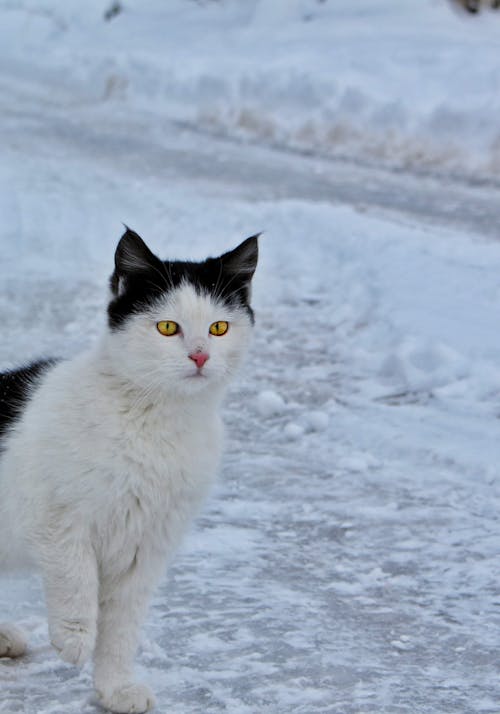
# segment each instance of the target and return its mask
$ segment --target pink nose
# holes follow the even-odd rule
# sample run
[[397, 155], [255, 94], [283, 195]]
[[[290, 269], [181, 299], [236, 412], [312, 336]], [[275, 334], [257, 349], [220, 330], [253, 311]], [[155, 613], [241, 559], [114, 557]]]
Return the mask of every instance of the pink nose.
[[189, 354], [189, 358], [194, 361], [200, 370], [209, 358], [209, 354], [201, 352], [195, 352], [197, 353], [193, 353]]

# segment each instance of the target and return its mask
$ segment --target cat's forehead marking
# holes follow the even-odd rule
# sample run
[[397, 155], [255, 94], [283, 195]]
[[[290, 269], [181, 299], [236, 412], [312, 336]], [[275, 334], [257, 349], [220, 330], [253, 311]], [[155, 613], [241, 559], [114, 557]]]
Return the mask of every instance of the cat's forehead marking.
[[197, 290], [194, 285], [186, 281], [177, 287], [164, 294], [156, 303], [155, 307], [155, 311], [159, 310], [168, 312], [170, 310], [175, 313], [194, 318], [202, 318], [212, 315], [215, 310], [220, 310], [224, 308], [223, 304], [215, 299], [213, 295], [206, 292]]

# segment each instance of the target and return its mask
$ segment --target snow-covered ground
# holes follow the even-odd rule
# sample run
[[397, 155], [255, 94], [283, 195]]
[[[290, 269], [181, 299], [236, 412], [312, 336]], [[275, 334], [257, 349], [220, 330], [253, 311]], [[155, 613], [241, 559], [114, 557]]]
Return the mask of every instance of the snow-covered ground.
[[[500, 525], [499, 434], [500, 400], [500, 242], [495, 239], [494, 216], [500, 197], [499, 189], [377, 170], [211, 137], [177, 121], [203, 122], [203, 105], [220, 92], [220, 125], [233, 132], [229, 95], [244, 87], [259, 108], [279, 72], [291, 78], [303, 62], [343, 84], [379, 72], [380, 93], [395, 91], [390, 78], [405, 74], [398, 62], [389, 73], [389, 54], [376, 69], [368, 59], [381, 35], [411, 49], [408, 37], [417, 37], [417, 15], [428, 28], [425, 40], [449, 59], [450, 78], [460, 55], [464, 62], [480, 26], [485, 48], [492, 36], [488, 23], [466, 26], [446, 9], [447, 25], [431, 26], [431, 17], [445, 17], [437, 2], [421, 3], [421, 16], [401, 1], [392, 16], [385, 1], [351, 3], [343, 15], [364, 37], [336, 30], [334, 45], [344, 63], [316, 59], [326, 45], [308, 43], [307, 32], [335, 32], [332, 10], [347, 3], [181, 3], [128, 3], [124, 14], [107, 24], [101, 21], [103, 3], [17, 3], [0, 0], [0, 28], [7, 33], [0, 59], [0, 114], [2, 145], [0, 168], [0, 264], [1, 368], [39, 354], [73, 354], [94, 338], [103, 325], [107, 281], [122, 220], [142, 234], [164, 257], [202, 257], [230, 247], [246, 236], [264, 230], [254, 296], [257, 318], [253, 352], [226, 405], [227, 447], [220, 484], [155, 597], [138, 660], [141, 673], [158, 694], [158, 712], [185, 714], [498, 714], [500, 707]], [[19, 662], [0, 661], [0, 714], [97, 714], [89, 674], [60, 663], [49, 645], [40, 586], [35, 576], [0, 576], [0, 618], [18, 621], [30, 634], [30, 654]], [[286, 92], [275, 98], [273, 121], [278, 124], [294, 115]], [[425, 116], [431, 89], [415, 77], [416, 115]], [[388, 18], [378, 35], [362, 15], [370, 5]], [[296, 94], [297, 114], [315, 110], [307, 94]], [[305, 23], [299, 17], [307, 5], [324, 18]], [[462, 126], [460, 135], [475, 161], [480, 156]], [[366, 48], [366, 54], [349, 56], [348, 40]], [[114, 63], [128, 80], [106, 80]], [[487, 94], [496, 71], [485, 72], [483, 88]], [[452, 93], [443, 74], [436, 94]], [[171, 30], [158, 27], [171, 12]], [[398, 32], [407, 13], [406, 41]], [[12, 41], [22, 26], [23, 44]], [[206, 68], [206, 95], [199, 68]], [[463, 114], [475, 108], [464, 101]], [[491, 115], [480, 112], [485, 127]]]
[[221, 132], [333, 155], [361, 157], [366, 161], [456, 172], [480, 173], [494, 178], [500, 167], [500, 73], [499, 52], [500, 12], [486, 10], [477, 17], [452, 11], [449, 0], [239, 0], [126, 0], [123, 11], [107, 23], [102, 17], [112, 1], [0, 0], [0, 65], [2, 72], [64, 85], [73, 92], [78, 89], [80, 102], [95, 100], [120, 103], [125, 111], [130, 104], [153, 105], [159, 114]]

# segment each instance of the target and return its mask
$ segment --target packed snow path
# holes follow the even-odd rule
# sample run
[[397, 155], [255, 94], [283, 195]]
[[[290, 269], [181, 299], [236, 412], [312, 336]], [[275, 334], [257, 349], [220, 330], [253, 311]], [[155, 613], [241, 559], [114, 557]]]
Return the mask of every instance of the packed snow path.
[[[230, 247], [244, 237], [263, 229], [261, 262], [255, 286], [256, 340], [246, 366], [226, 405], [227, 445], [219, 486], [155, 596], [138, 659], [140, 672], [158, 694], [158, 712], [185, 714], [397, 714], [497, 714], [500, 709], [499, 486], [500, 344], [499, 334], [500, 190], [496, 185], [473, 186], [442, 178], [409, 176], [224, 141], [115, 105], [92, 106], [42, 102], [30, 88], [4, 85], [0, 98], [2, 161], [0, 166], [2, 367], [42, 354], [74, 354], [100, 331], [114, 247], [124, 221], [140, 233], [164, 257], [204, 256]], [[92, 699], [90, 668], [80, 672], [59, 662], [48, 642], [40, 585], [35, 576], [1, 576], [0, 616], [20, 623], [30, 633], [31, 649], [25, 660], [0, 662], [0, 712], [4, 714], [91, 714], [101, 711]]]

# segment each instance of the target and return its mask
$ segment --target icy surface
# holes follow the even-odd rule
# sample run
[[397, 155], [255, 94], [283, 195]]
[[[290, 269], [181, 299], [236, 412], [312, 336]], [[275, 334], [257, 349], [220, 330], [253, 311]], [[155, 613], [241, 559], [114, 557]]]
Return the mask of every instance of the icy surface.
[[[103, 326], [107, 279], [122, 220], [141, 233], [163, 257], [202, 257], [229, 248], [245, 236], [264, 230], [254, 294], [257, 321], [253, 351], [226, 404], [227, 442], [220, 483], [154, 598], [138, 658], [139, 672], [158, 694], [158, 712], [185, 714], [497, 714], [500, 710], [499, 593], [500, 242], [492, 238], [500, 196], [495, 187], [417, 182], [411, 176], [366, 172], [360, 182], [357, 168], [209, 138], [166, 121], [161, 98], [153, 98], [147, 110], [131, 101], [98, 101], [83, 92], [74, 71], [64, 86], [54, 79], [51, 94], [35, 80], [49, 62], [63, 76], [69, 46], [54, 44], [36, 68], [32, 55], [16, 58], [16, 75], [1, 75], [0, 246], [1, 368], [40, 354], [72, 355], [91, 341]], [[59, 662], [48, 641], [40, 583], [35, 575], [1, 575], [0, 620], [15, 620], [30, 636], [30, 654], [20, 661], [0, 660], [0, 714], [96, 714], [89, 668], [81, 672]], [[100, 54], [86, 47], [80, 6], [54, 3], [58, 13], [30, 14], [25, 43], [82, 32], [81, 78], [96, 89], [103, 73], [89, 80]], [[293, 22], [300, 3], [276, 3], [274, 23]], [[267, 29], [271, 20], [264, 4], [250, 4], [253, 24]], [[3, 3], [1, 18], [15, 18], [34, 3]], [[328, 182], [329, 173], [342, 176], [348, 190], [339, 197]], [[212, 5], [186, 4], [196, 25], [199, 12], [221, 12]], [[100, 11], [105, 3], [89, 2], [84, 12]], [[228, 16], [245, 5], [224, 3]]]

